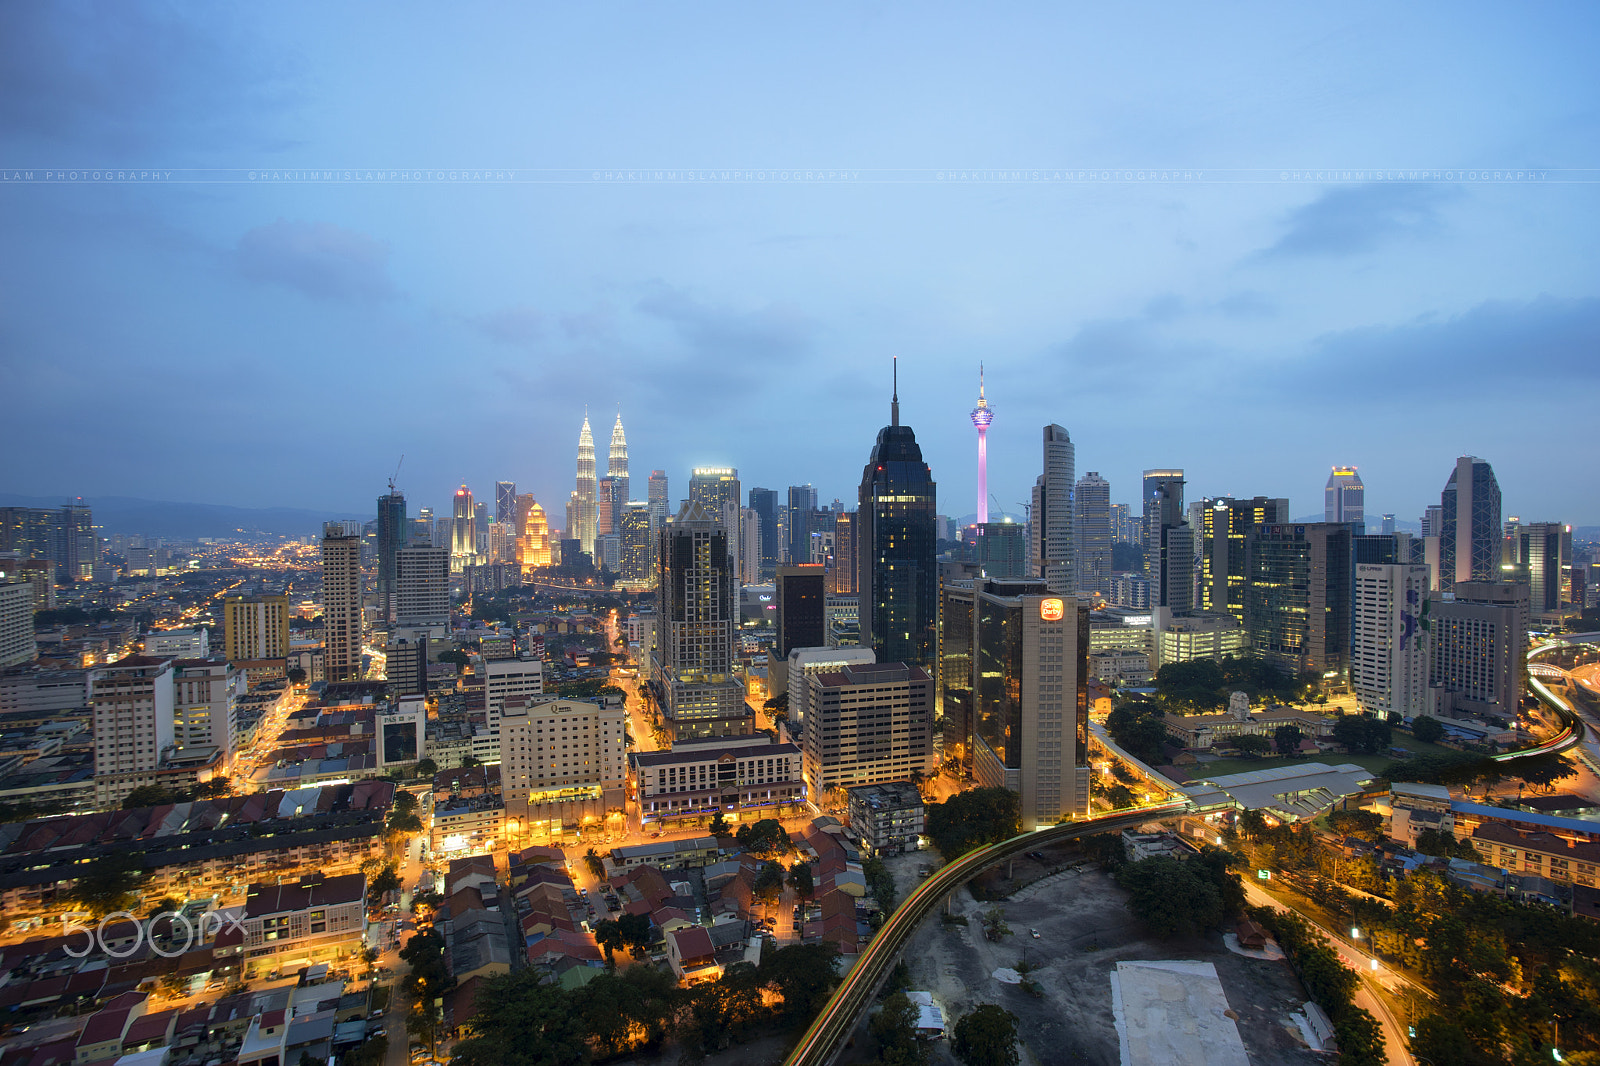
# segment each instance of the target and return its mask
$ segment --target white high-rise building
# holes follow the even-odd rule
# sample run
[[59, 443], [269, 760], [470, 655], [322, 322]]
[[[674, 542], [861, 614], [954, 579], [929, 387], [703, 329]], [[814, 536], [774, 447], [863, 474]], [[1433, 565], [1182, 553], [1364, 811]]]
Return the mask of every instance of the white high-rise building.
[[1033, 491], [1031, 522], [1031, 546], [1033, 574], [1043, 579], [1050, 590], [1058, 595], [1069, 596], [1075, 595], [1074, 514], [1075, 457], [1074, 447], [1066, 430], [1062, 426], [1051, 424], [1043, 428], [1043, 472], [1037, 479]]
[[191, 659], [177, 659], [174, 664], [174, 741], [180, 748], [217, 747], [223, 754], [225, 764], [231, 761], [237, 747], [236, 708], [238, 698], [247, 691], [247, 673], [224, 660]]
[[[485, 674], [485, 700], [487, 733], [494, 743], [485, 742], [495, 755], [499, 754], [501, 730], [501, 717], [505, 704], [510, 700], [520, 700], [531, 703], [543, 694], [542, 661], [535, 659], [488, 660], [483, 666]], [[478, 756], [486, 763], [492, 760]], [[475, 749], [484, 745], [475, 743]]]
[[1360, 526], [1359, 533], [1365, 533], [1364, 502], [1364, 487], [1355, 467], [1342, 467], [1334, 466], [1325, 487], [1325, 521], [1332, 523], [1355, 523]]
[[576, 467], [576, 486], [573, 495], [573, 506], [569, 506], [567, 538], [579, 540], [581, 550], [593, 556], [595, 549], [594, 541], [597, 534], [597, 516], [598, 484], [593, 433], [586, 413], [580, 430], [579, 445]]
[[745, 583], [754, 583], [756, 576], [760, 574], [762, 565], [762, 529], [759, 514], [751, 508], [740, 508], [741, 526], [740, 572]]
[[1423, 626], [1424, 609], [1429, 595], [1430, 571], [1425, 564], [1360, 564], [1356, 566], [1351, 671], [1352, 686], [1364, 710], [1381, 715], [1396, 713], [1409, 718], [1429, 712], [1430, 633]]
[[[88, 683], [91, 708], [93, 712], [94, 771], [97, 782], [97, 802], [104, 806], [120, 800], [129, 788], [111, 788], [113, 782], [128, 775], [154, 773], [175, 742], [175, 715], [174, 668], [172, 659], [132, 655], [113, 664], [90, 671]], [[107, 787], [100, 786], [101, 779], [107, 779]]]
[[595, 703], [552, 699], [538, 702], [512, 697], [503, 708], [499, 741], [502, 788], [507, 818], [519, 822], [512, 839], [537, 839], [540, 830], [559, 830], [564, 823], [578, 824], [623, 809], [626, 782], [625, 711], [620, 707], [603, 707]]
[[33, 587], [30, 581], [14, 580], [0, 573], [0, 669], [28, 662], [37, 656], [34, 622]]
[[416, 545], [400, 549], [396, 554], [395, 575], [395, 631], [426, 632], [427, 636], [442, 638], [448, 634], [450, 607], [449, 572], [450, 560], [447, 548]]

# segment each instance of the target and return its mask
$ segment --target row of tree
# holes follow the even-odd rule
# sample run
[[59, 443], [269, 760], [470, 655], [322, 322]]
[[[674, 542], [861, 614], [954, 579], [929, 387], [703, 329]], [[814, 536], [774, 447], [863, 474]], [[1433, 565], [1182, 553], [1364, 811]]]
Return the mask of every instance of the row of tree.
[[456, 1045], [454, 1061], [462, 1066], [550, 1066], [587, 1063], [629, 1053], [654, 1053], [670, 1036], [680, 1042], [680, 1062], [697, 1062], [704, 1056], [774, 1028], [792, 1031], [804, 1028], [822, 1007], [838, 981], [836, 948], [826, 943], [789, 946], [766, 955], [758, 966], [739, 962], [717, 981], [680, 989], [671, 975], [643, 964], [600, 974], [576, 991], [544, 983], [538, 971], [521, 971], [491, 978], [479, 989], [469, 1035]]
[[[1278, 866], [1311, 902], [1359, 929], [1376, 954], [1430, 987], [1439, 998], [1419, 1020], [1413, 1049], [1429, 1061], [1498, 1066], [1549, 1059], [1553, 1043], [1552, 1020], [1559, 1028], [1563, 1053], [1576, 1049], [1600, 1053], [1600, 924], [1544, 906], [1463, 889], [1428, 869], [1389, 879], [1380, 864], [1368, 857], [1346, 858], [1318, 844], [1309, 827], [1267, 826], [1257, 818], [1239, 818], [1240, 841], [1254, 864]], [[1381, 832], [1381, 818], [1369, 812], [1337, 812], [1328, 819], [1335, 831], [1372, 840]], [[1477, 859], [1472, 847], [1445, 834], [1424, 834], [1418, 848], [1428, 854]]]

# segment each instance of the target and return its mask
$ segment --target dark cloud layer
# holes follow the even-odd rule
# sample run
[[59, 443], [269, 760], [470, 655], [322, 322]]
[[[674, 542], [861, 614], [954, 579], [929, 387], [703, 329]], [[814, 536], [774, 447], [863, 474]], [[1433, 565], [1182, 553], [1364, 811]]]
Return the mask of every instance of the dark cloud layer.
[[1455, 197], [1453, 190], [1437, 185], [1380, 183], [1330, 188], [1313, 201], [1289, 213], [1284, 234], [1262, 254], [1267, 257], [1310, 256], [1347, 256], [1375, 251], [1383, 245], [1399, 240], [1414, 240], [1438, 234], [1442, 227], [1440, 208]]
[[391, 297], [395, 291], [386, 271], [390, 248], [387, 242], [326, 222], [279, 221], [252, 229], [241, 238], [234, 258], [241, 275], [252, 281], [282, 285], [316, 300], [343, 301], [375, 301]]

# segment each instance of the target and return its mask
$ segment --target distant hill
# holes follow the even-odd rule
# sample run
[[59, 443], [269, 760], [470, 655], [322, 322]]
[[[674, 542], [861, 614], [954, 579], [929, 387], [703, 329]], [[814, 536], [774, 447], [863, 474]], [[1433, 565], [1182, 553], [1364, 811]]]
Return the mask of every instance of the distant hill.
[[[291, 536], [317, 535], [324, 521], [348, 520], [367, 521], [376, 516], [281, 507], [249, 508], [108, 496], [86, 498], [97, 524], [105, 534], [136, 534], [174, 540], [190, 540], [203, 537], [226, 537], [239, 532]], [[35, 497], [0, 492], [0, 506], [54, 508], [71, 502], [71, 497]]]

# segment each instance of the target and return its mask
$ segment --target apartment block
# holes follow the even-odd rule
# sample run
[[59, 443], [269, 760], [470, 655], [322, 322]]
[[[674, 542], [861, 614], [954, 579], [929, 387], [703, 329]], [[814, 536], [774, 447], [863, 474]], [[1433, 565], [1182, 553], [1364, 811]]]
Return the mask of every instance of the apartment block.
[[804, 735], [804, 774], [813, 797], [833, 789], [909, 779], [913, 773], [932, 771], [934, 758], [934, 689], [932, 677], [923, 668], [899, 663], [859, 663], [843, 665], [837, 672], [816, 674], [809, 677], [808, 718]]

